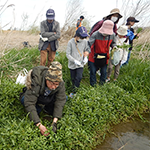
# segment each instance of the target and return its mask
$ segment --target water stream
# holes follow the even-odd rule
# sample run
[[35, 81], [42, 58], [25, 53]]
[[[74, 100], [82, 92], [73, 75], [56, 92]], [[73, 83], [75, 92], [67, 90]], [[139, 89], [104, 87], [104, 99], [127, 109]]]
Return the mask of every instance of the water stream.
[[142, 120], [138, 118], [134, 118], [134, 120], [131, 120], [125, 123], [121, 123], [113, 127], [110, 134], [106, 135], [106, 137], [103, 143], [102, 144], [97, 146], [95, 150], [150, 150], [150, 114], [144, 114], [143, 117], [148, 121], [142, 121]]

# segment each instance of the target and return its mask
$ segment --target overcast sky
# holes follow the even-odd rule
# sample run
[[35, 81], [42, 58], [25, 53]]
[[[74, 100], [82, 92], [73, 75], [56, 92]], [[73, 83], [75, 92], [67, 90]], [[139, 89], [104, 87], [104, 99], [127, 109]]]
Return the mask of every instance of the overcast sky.
[[[6, 6], [8, 6], [12, 4], [15, 6], [6, 8], [4, 12], [2, 11], [0, 11], [0, 23], [1, 27], [4, 27], [7, 23], [8, 25], [4, 28], [9, 30], [10, 26], [20, 28], [23, 23], [23, 21], [22, 16], [28, 15], [28, 25], [31, 24], [38, 18], [37, 23], [37, 25], [40, 25], [40, 21], [46, 19], [45, 14], [47, 10], [47, 9], [51, 8], [55, 10], [55, 20], [59, 21], [61, 27], [63, 26], [65, 18], [65, 14], [66, 4], [68, 1], [69, 0], [24, 0], [26, 1], [18, 0], [0, 0], [0, 8], [7, 2]], [[83, 1], [82, 6], [89, 16], [93, 16], [92, 20], [91, 21], [91, 25], [93, 24], [104, 17], [105, 16], [109, 14], [112, 9], [117, 7], [121, 10], [120, 5], [118, 0], [106, 0], [102, 1], [96, 0], [89, 1], [91, 0], [81, 0]]]

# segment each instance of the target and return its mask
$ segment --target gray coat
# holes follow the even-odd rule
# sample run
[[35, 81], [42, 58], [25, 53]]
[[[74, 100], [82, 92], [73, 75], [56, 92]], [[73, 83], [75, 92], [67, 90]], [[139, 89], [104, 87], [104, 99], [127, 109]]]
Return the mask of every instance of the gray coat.
[[[48, 42], [56, 40], [55, 45], [56, 43], [55, 47], [56, 45], [56, 49], [58, 49], [59, 43], [58, 44], [58, 40], [60, 37], [60, 27], [59, 22], [58, 22], [54, 20], [53, 25], [52, 32], [49, 32], [49, 28], [47, 24], [47, 20], [45, 20], [41, 22], [40, 27], [41, 36], [44, 38], [48, 38]], [[42, 50], [42, 48], [44, 44], [44, 43], [41, 39], [40, 37], [39, 42], [39, 48], [38, 46], [39, 50]], [[56, 32], [56, 34], [53, 33]]]

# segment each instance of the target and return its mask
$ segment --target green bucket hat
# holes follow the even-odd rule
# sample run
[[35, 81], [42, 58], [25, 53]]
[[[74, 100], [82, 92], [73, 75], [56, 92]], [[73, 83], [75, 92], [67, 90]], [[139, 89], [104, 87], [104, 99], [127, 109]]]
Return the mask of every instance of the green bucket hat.
[[63, 81], [62, 76], [62, 65], [57, 61], [55, 61], [51, 63], [47, 72], [45, 78], [46, 79], [53, 82], [59, 82]]

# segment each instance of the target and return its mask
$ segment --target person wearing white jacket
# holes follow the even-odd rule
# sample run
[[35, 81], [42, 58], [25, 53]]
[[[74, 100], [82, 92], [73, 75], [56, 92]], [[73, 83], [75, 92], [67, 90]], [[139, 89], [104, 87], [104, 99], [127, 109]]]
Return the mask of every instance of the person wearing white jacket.
[[122, 26], [121, 25], [117, 31], [116, 42], [116, 43], [118, 47], [117, 48], [116, 46], [114, 50], [111, 51], [114, 51], [113, 54], [109, 60], [109, 64], [108, 69], [106, 82], [109, 82], [110, 81], [110, 77], [112, 72], [113, 66], [115, 66], [114, 75], [114, 80], [115, 82], [118, 77], [120, 68], [121, 62], [123, 62], [127, 60], [128, 50], [127, 52], [126, 48], [121, 48], [123, 47], [120, 46], [123, 46], [124, 44], [128, 45], [129, 44], [125, 43], [126, 38], [125, 36], [127, 35], [127, 28], [128, 30], [127, 26], [123, 25]]
[[67, 46], [66, 55], [68, 59], [68, 67], [70, 70], [71, 78], [73, 87], [72, 92], [71, 94], [70, 92], [70, 97], [72, 97], [76, 92], [76, 87], [77, 89], [80, 85], [80, 82], [82, 78], [83, 70], [84, 65], [88, 62], [88, 58], [87, 58], [90, 52], [90, 48], [88, 46], [88, 41], [86, 39], [88, 36], [87, 31], [85, 27], [82, 26], [78, 28], [74, 37], [70, 40], [69, 41]]

